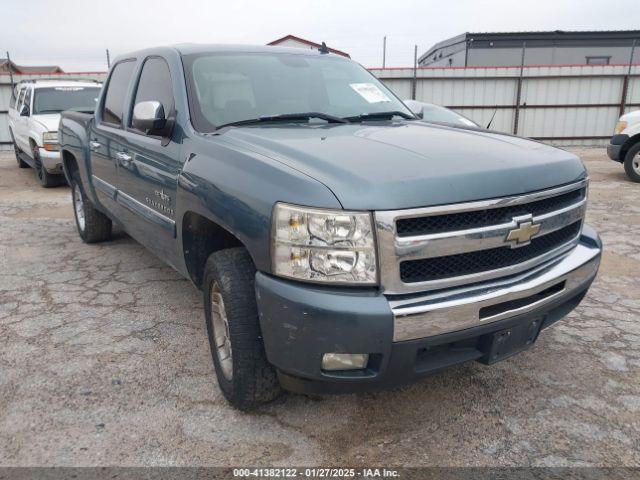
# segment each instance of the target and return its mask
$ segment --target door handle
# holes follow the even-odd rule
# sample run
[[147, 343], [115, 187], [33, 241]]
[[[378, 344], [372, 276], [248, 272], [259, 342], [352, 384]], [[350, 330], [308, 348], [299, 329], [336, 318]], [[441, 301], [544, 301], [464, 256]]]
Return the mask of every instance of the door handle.
[[96, 141], [91, 141], [89, 142], [90, 148], [91, 151], [96, 150], [100, 148], [101, 147], [101, 143]]
[[116, 159], [118, 160], [120, 164], [124, 166], [130, 163], [132, 159], [132, 156], [124, 152], [117, 152], [115, 155]]

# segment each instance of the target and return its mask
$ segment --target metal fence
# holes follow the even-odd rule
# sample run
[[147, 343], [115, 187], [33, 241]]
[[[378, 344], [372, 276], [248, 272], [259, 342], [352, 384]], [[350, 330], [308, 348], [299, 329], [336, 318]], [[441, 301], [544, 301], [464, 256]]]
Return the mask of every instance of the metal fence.
[[412, 68], [372, 69], [371, 71], [402, 99], [414, 98], [418, 100], [447, 106], [485, 126], [496, 112], [491, 128], [498, 131], [516, 134], [562, 145], [602, 145], [611, 137], [614, 125], [621, 114], [640, 108], [640, 65], [580, 66], [477, 67], [459, 68]]
[[13, 81], [14, 84], [20, 81], [26, 80], [43, 79], [91, 79], [103, 81], [107, 75], [103, 72], [79, 72], [81, 73], [51, 74], [9, 75], [10, 74], [0, 73], [0, 150], [6, 150], [11, 149], [11, 139], [8, 127], [8, 113]]
[[[391, 68], [370, 70], [402, 99], [412, 98], [451, 107], [485, 127], [495, 114], [491, 129], [534, 138], [562, 145], [602, 145], [609, 139], [618, 117], [623, 113], [640, 108], [640, 65], [611, 65], [607, 66], [539, 66], [444, 68]], [[0, 74], [0, 149], [11, 149], [7, 117], [11, 92], [11, 77], [7, 74]], [[12, 80], [83, 78], [104, 80], [105, 72], [87, 72], [51, 75], [14, 75]]]

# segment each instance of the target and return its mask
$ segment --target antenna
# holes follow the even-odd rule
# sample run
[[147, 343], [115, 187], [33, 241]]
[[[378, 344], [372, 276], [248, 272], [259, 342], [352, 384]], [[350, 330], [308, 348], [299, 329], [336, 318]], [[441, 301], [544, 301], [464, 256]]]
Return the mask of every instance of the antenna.
[[486, 129], [489, 129], [494, 119], [498, 109], [497, 104], [494, 110], [491, 118], [489, 122], [486, 127]]
[[325, 42], [323, 41], [319, 49], [319, 52], [322, 54], [326, 54], [330, 53], [330, 52]]

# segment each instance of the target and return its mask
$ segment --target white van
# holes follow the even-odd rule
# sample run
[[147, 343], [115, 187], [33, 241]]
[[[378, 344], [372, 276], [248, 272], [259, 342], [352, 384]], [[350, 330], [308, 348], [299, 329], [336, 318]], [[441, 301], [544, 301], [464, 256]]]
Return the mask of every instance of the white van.
[[33, 167], [42, 186], [49, 187], [62, 183], [63, 179], [57, 132], [61, 111], [66, 110], [93, 112], [101, 87], [100, 83], [89, 80], [78, 81], [66, 80], [40, 80], [24, 81], [17, 84], [12, 93], [9, 111], [9, 128], [18, 164], [22, 168]]

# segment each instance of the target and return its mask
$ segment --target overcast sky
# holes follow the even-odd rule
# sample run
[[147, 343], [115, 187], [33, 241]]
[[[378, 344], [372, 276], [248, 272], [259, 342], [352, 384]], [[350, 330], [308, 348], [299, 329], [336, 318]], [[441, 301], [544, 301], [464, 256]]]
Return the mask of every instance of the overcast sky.
[[109, 49], [112, 56], [145, 47], [187, 42], [263, 44], [287, 34], [299, 36], [348, 52], [357, 61], [368, 67], [381, 66], [383, 35], [387, 36], [387, 66], [405, 66], [413, 64], [413, 45], [417, 43], [419, 55], [436, 42], [467, 31], [584, 30], [634, 29], [640, 27], [640, 0], [618, 0], [614, 2], [599, 0], [367, 0], [224, 0], [0, 0], [2, 23], [0, 27], [0, 58], [6, 49], [17, 64], [58, 64], [66, 70], [102, 70], [106, 68], [105, 49]]

